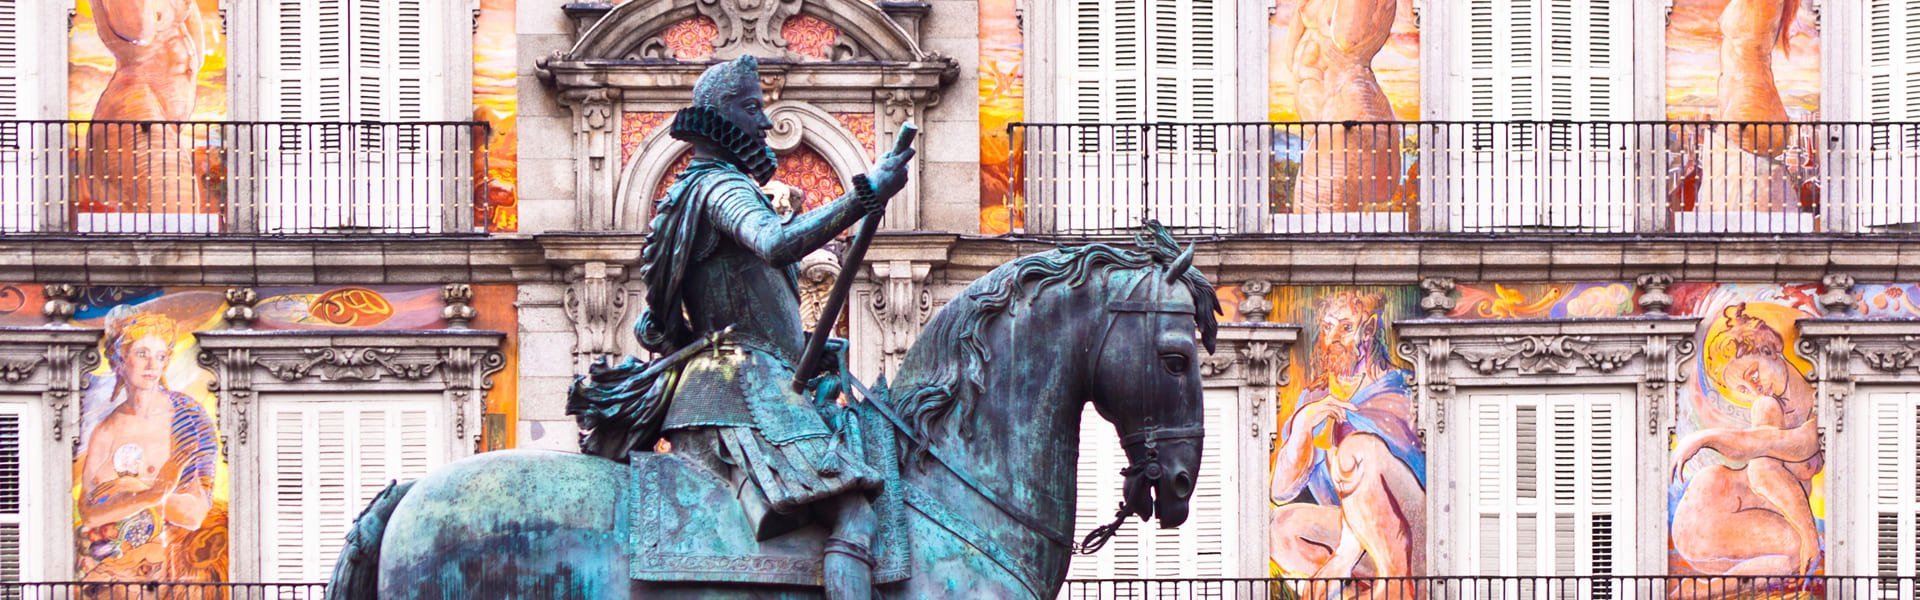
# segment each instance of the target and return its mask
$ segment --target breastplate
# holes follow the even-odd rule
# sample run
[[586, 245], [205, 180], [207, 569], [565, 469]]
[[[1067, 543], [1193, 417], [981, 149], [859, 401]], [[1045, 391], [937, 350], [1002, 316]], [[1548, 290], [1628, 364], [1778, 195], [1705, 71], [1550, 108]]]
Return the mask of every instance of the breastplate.
[[696, 333], [705, 334], [733, 325], [735, 336], [752, 338], [765, 343], [789, 361], [797, 361], [802, 351], [805, 336], [800, 318], [796, 275], [792, 268], [776, 267], [730, 241], [720, 241], [712, 254], [692, 267], [684, 286], [689, 323]]

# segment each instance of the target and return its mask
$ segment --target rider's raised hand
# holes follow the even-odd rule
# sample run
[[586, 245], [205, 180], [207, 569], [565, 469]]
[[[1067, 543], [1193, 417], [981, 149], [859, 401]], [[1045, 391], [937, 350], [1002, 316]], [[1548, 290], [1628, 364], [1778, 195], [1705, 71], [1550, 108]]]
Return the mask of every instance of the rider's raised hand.
[[872, 189], [871, 204], [863, 206], [870, 214], [883, 211], [888, 201], [906, 186], [908, 179], [908, 166], [915, 153], [915, 149], [908, 148], [889, 153], [880, 160], [873, 170], [866, 175]]

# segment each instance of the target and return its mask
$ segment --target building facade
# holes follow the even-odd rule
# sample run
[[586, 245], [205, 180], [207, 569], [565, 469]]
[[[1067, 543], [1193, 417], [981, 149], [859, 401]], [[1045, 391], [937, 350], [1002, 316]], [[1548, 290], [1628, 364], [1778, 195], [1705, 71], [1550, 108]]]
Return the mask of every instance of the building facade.
[[[564, 412], [565, 387], [597, 357], [639, 352], [629, 332], [643, 291], [633, 276], [653, 202], [689, 155], [664, 129], [707, 64], [745, 54], [759, 55], [780, 169], [769, 191], [790, 211], [837, 197], [910, 120], [924, 127], [913, 185], [894, 200], [865, 264], [844, 268], [830, 251], [802, 261], [803, 309], [815, 313], [836, 276], [857, 281], [844, 321], [856, 373], [871, 380], [897, 366], [925, 323], [971, 281], [1016, 257], [1070, 243], [1121, 242], [1148, 217], [1191, 241], [1226, 310], [1220, 350], [1205, 360], [1208, 438], [1193, 520], [1175, 531], [1128, 525], [1102, 553], [1073, 563], [1077, 578], [1479, 575], [1914, 575], [1920, 513], [1914, 432], [1920, 423], [1920, 254], [1910, 250], [1920, 218], [1920, 71], [1920, 3], [1904, 0], [768, 0], [402, 0], [0, 0], [0, 580], [312, 581], [324, 578], [352, 516], [387, 483], [474, 453], [509, 448], [574, 449], [578, 432]], [[1110, 519], [1124, 462], [1111, 428], [1089, 414], [1082, 436], [1078, 534]]]

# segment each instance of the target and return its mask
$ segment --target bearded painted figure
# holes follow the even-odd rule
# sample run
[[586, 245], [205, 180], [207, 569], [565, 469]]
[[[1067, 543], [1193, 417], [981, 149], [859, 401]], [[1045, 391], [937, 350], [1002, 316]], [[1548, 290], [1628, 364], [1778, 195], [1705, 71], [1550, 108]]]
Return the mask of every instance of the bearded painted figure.
[[1384, 293], [1345, 290], [1324, 296], [1314, 306], [1306, 384], [1289, 415], [1284, 415], [1273, 468], [1270, 495], [1274, 504], [1270, 556], [1280, 575], [1288, 577], [1392, 577], [1423, 573], [1419, 548], [1424, 512], [1425, 459], [1412, 426], [1409, 372], [1392, 365], [1386, 345]]

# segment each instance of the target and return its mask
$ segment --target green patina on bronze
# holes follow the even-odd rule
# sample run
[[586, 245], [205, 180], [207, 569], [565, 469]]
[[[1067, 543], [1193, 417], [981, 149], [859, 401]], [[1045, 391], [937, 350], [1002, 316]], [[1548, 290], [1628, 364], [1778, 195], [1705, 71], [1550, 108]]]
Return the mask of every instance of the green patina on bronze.
[[[642, 269], [648, 308], [635, 333], [660, 359], [597, 364], [571, 391], [567, 407], [586, 431], [581, 454], [513, 450], [466, 458], [382, 495], [357, 521], [329, 596], [390, 598], [859, 597], [1054, 597], [1072, 557], [1078, 434], [1087, 402], [1114, 425], [1128, 456], [1124, 513], [1171, 527], [1183, 522], [1198, 473], [1202, 413], [1198, 353], [1212, 348], [1217, 306], [1213, 291], [1165, 229], [1151, 223], [1131, 248], [1095, 244], [1027, 256], [992, 271], [934, 316], [893, 379], [868, 393], [834, 359], [800, 391], [790, 384], [803, 344], [792, 264], [862, 217], [874, 218], [905, 179], [906, 154], [889, 156], [846, 197], [790, 220], [777, 217], [757, 188], [764, 172], [757, 78], [747, 60], [715, 67], [695, 90], [701, 102], [674, 127], [695, 142], [699, 157], [660, 203]], [[854, 399], [847, 408], [831, 401], [843, 389]], [[660, 438], [671, 442], [671, 452], [655, 453]]]

